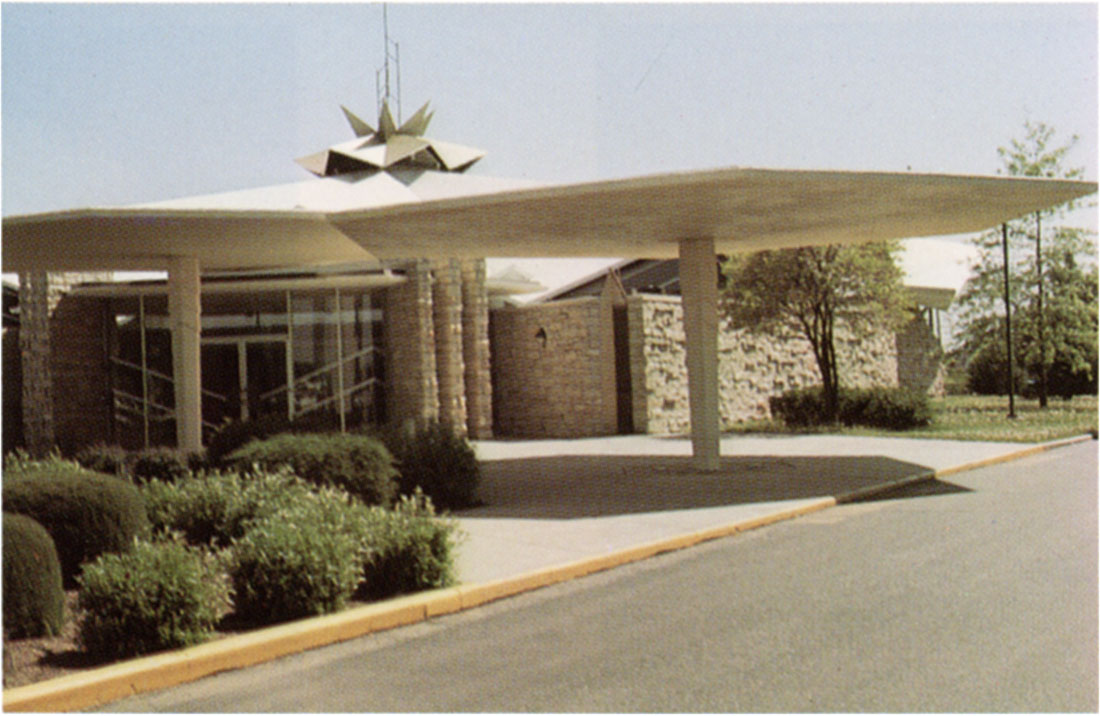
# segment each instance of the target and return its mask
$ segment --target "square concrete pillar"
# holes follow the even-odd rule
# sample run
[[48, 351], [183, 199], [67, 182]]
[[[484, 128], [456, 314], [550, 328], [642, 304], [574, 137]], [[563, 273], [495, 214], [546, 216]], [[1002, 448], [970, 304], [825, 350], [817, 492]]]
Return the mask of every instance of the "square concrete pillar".
[[201, 396], [201, 330], [200, 275], [199, 261], [195, 258], [177, 257], [170, 261], [168, 279], [168, 307], [172, 341], [173, 371], [177, 436], [177, 448], [189, 451], [198, 451], [202, 449]]
[[693, 464], [698, 470], [715, 471], [719, 468], [720, 428], [718, 372], [717, 260], [713, 239], [690, 239], [679, 241], [679, 269], [683, 306], [693, 454]]

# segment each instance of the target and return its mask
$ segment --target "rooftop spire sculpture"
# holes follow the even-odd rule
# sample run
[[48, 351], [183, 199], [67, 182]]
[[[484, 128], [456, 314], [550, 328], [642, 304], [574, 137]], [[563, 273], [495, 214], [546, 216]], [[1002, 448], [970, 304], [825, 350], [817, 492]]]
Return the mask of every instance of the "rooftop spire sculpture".
[[454, 172], [463, 172], [486, 154], [481, 150], [428, 138], [423, 136], [434, 113], [429, 111], [427, 102], [411, 117], [398, 127], [387, 104], [383, 103], [376, 129], [345, 107], [341, 107], [357, 139], [334, 145], [323, 151], [297, 159], [297, 163], [318, 176], [325, 177], [370, 170], [387, 170], [399, 167]]
[[400, 74], [399, 65], [397, 71], [397, 103], [399, 120], [395, 122], [389, 107], [390, 99], [390, 56], [399, 64], [399, 47], [389, 39], [386, 5], [382, 4], [385, 50], [384, 85], [379, 82], [383, 69], [375, 73], [379, 103], [379, 117], [376, 129], [341, 104], [342, 110], [356, 136], [355, 140], [334, 145], [323, 151], [296, 160], [296, 162], [317, 176], [326, 177], [371, 170], [387, 170], [398, 167], [453, 172], [463, 172], [485, 155], [484, 151], [423, 137], [434, 112], [428, 112], [428, 103], [424, 104], [410, 119], [400, 124]]

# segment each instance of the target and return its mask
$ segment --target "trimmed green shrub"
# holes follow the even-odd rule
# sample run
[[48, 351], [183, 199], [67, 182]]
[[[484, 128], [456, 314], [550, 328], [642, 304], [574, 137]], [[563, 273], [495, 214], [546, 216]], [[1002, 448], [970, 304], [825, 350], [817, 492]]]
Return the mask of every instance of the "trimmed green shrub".
[[379, 599], [402, 593], [445, 587], [454, 583], [454, 550], [457, 540], [457, 522], [436, 516], [431, 500], [417, 490], [410, 496], [402, 496], [392, 510], [369, 508], [362, 517], [364, 526], [360, 536], [365, 548], [364, 579], [355, 596], [366, 599]]
[[24, 466], [16, 476], [4, 480], [2, 497], [5, 510], [29, 516], [41, 523], [53, 538], [61, 564], [63, 578], [67, 586], [72, 585], [82, 563], [108, 552], [123, 552], [130, 549], [135, 537], [147, 537], [151, 531], [143, 501], [136, 487], [118, 478], [87, 471], [73, 464], [59, 461], [44, 461], [37, 466]]
[[130, 455], [125, 449], [117, 445], [96, 444], [82, 449], [75, 454], [74, 459], [80, 466], [92, 471], [120, 477], [124, 477], [128, 472], [127, 462]]
[[59, 634], [64, 624], [64, 608], [65, 596], [62, 585], [61, 568], [54, 542], [44, 527], [29, 516], [5, 512], [2, 519], [3, 601], [3, 622], [5, 636], [13, 638], [48, 636]]
[[439, 508], [458, 509], [476, 504], [476, 492], [480, 479], [480, 467], [470, 443], [439, 422], [432, 422], [418, 429], [406, 428], [393, 430], [382, 437], [396, 460], [399, 473], [399, 489], [402, 494], [412, 495], [418, 486]]
[[825, 406], [823, 389], [819, 386], [789, 390], [778, 396], [772, 396], [769, 400], [769, 405], [773, 416], [780, 418], [789, 427], [810, 427], [826, 424], [829, 420]]
[[128, 471], [137, 482], [145, 482], [152, 479], [171, 481], [179, 479], [189, 474], [193, 467], [201, 465], [201, 456], [193, 455], [177, 449], [162, 447], [154, 447], [145, 449], [131, 454], [128, 459]]
[[131, 552], [124, 554], [106, 554], [86, 565], [80, 579], [79, 603], [86, 615], [80, 627], [80, 640], [87, 652], [108, 657], [126, 657], [199, 643], [209, 638], [216, 624], [230, 609], [230, 590], [228, 581], [216, 558], [209, 554], [172, 540], [157, 542], [137, 542]]
[[922, 392], [903, 388], [875, 388], [861, 391], [861, 402], [865, 399], [862, 410], [855, 420], [855, 424], [894, 430], [905, 430], [928, 425], [932, 418], [932, 409], [927, 395]]
[[[894, 430], [904, 430], [929, 425], [932, 415], [931, 403], [925, 393], [903, 388], [876, 387], [859, 389], [842, 388], [838, 394], [838, 421], [848, 426], [863, 426]], [[780, 396], [771, 397], [770, 402], [773, 413], [782, 418], [785, 424], [792, 427], [810, 427], [829, 424], [826, 414], [823, 388], [819, 386], [788, 391]]]
[[224, 465], [226, 459], [233, 452], [254, 440], [260, 440], [284, 433], [297, 433], [326, 432], [340, 429], [337, 417], [327, 413], [313, 413], [290, 422], [284, 415], [271, 414], [244, 421], [233, 421], [226, 424], [213, 435], [207, 445], [205, 458], [208, 466], [216, 468]]
[[362, 507], [339, 489], [322, 489], [253, 524], [243, 536], [233, 542], [229, 551], [228, 568], [235, 594], [236, 614], [244, 620], [254, 623], [272, 623], [337, 611], [344, 606], [362, 579], [363, 550], [358, 535]]
[[150, 521], [157, 532], [179, 532], [189, 544], [223, 547], [244, 534], [252, 523], [274, 513], [299, 499], [307, 499], [310, 490], [306, 484], [285, 470], [271, 473], [262, 472], [246, 477], [236, 473], [214, 473], [189, 476], [173, 482], [151, 480], [141, 488]]
[[397, 472], [389, 452], [379, 440], [364, 435], [331, 433], [314, 433], [310, 434], [284, 434], [247, 444], [230, 455], [227, 462], [239, 470], [246, 471], [257, 468], [272, 471], [285, 466], [306, 481], [319, 486], [328, 486], [340, 488], [368, 505], [388, 506], [395, 497]]
[[79, 475], [86, 475], [88, 471], [75, 462], [61, 458], [56, 451], [44, 458], [34, 458], [20, 449], [4, 455], [2, 477], [4, 482], [21, 478], [30, 475], [37, 475], [47, 471], [53, 474], [64, 473], [71, 473]]

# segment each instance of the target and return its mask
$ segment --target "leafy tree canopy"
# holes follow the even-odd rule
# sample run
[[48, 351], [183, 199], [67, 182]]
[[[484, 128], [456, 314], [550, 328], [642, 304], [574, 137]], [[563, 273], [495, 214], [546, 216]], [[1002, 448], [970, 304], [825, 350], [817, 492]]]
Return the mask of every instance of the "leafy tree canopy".
[[[1008, 232], [1010, 255], [1009, 278], [1012, 312], [1014, 362], [1022, 368], [1014, 390], [1030, 391], [1040, 386], [1040, 376], [1047, 373], [1052, 393], [1064, 395], [1096, 391], [1097, 357], [1097, 246], [1093, 232], [1059, 225], [1066, 210], [1073, 207], [1067, 204], [1011, 223]], [[955, 312], [960, 328], [956, 338], [955, 359], [967, 366], [968, 386], [976, 392], [1007, 393], [1005, 341], [1004, 268], [1001, 230], [995, 230], [973, 240], [980, 253], [971, 276], [956, 302]], [[1007, 175], [1055, 178], [1082, 178], [1084, 168], [1067, 168], [1062, 165], [1077, 141], [1077, 136], [1056, 147], [1053, 128], [1041, 123], [1025, 123], [1025, 138], [1012, 140], [1010, 146], [997, 148]], [[1037, 237], [1041, 237], [1041, 267], [1039, 261]], [[1040, 305], [1040, 281], [1043, 289]]]
[[894, 327], [906, 318], [910, 299], [902, 284], [902, 274], [895, 258], [901, 247], [898, 241], [862, 244], [796, 248], [736, 255], [726, 261], [723, 271], [727, 279], [724, 291], [725, 314], [733, 327], [780, 333], [793, 330], [809, 340], [822, 378], [828, 410], [835, 416], [839, 379], [834, 337], [838, 319], [855, 331], [871, 331], [884, 325]]

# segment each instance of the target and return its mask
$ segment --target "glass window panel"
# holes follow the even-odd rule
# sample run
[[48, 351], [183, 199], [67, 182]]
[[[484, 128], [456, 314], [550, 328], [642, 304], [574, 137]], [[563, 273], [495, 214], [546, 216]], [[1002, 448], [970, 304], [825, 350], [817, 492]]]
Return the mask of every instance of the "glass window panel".
[[292, 294], [291, 304], [293, 315], [293, 340], [292, 351], [294, 370], [294, 413], [298, 417], [324, 408], [334, 410], [337, 396], [337, 378], [336, 371], [338, 363], [334, 291], [321, 292], [302, 292]]

